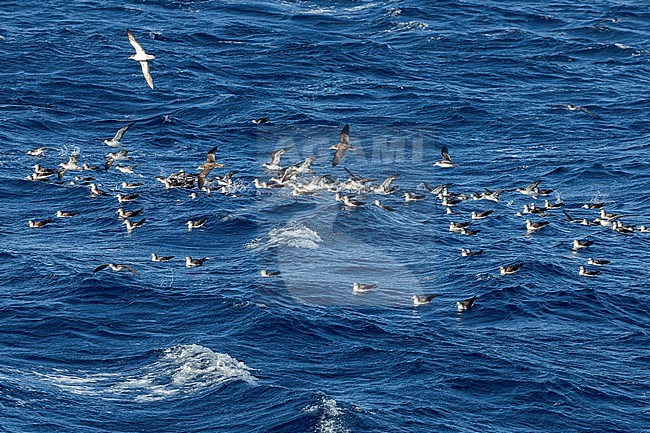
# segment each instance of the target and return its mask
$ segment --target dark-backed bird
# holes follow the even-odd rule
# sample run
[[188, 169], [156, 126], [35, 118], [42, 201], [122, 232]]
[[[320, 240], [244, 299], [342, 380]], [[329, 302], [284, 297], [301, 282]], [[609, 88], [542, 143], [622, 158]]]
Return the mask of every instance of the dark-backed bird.
[[50, 217], [46, 219], [42, 220], [30, 220], [29, 219], [28, 224], [30, 228], [42, 228], [46, 226], [52, 222], [53, 221]]
[[471, 214], [471, 218], [474, 220], [478, 220], [487, 218], [490, 215], [495, 211], [493, 210], [488, 210], [484, 212], [480, 212], [472, 211]]
[[186, 261], [185, 259], [186, 267], [189, 267], [187, 268], [201, 266], [209, 259], [208, 257], [200, 258], [193, 259], [192, 257], [188, 256], [186, 256]]
[[128, 219], [124, 219], [122, 224], [126, 226], [129, 233], [133, 231], [135, 229], [140, 227], [145, 223], [146, 219], [144, 219], [144, 218], [140, 220], [135, 222], [132, 222]]
[[139, 198], [141, 196], [138, 194], [125, 195], [123, 194], [119, 193], [114, 196], [117, 198], [119, 203], [121, 203], [133, 201]]
[[460, 312], [464, 311], [472, 307], [474, 304], [477, 298], [477, 296], [476, 295], [471, 298], [460, 301], [456, 303], [457, 309]]
[[363, 293], [369, 292], [374, 289], [379, 285], [375, 284], [363, 284], [358, 282], [354, 282], [352, 287], [353, 291], [354, 294]]
[[124, 133], [137, 122], [131, 122], [125, 126], [121, 127], [112, 138], [102, 139], [97, 139], [102, 141], [103, 143], [111, 147], [124, 147], [121, 143]]
[[115, 272], [126, 271], [132, 272], [135, 276], [139, 275], [139, 273], [129, 265], [125, 264], [106, 263], [99, 266], [93, 271], [93, 274], [104, 269], [109, 268]]
[[154, 252], [152, 252], [151, 257], [152, 261], [157, 262], [164, 262], [172, 260], [175, 257], [173, 256], [156, 256], [158, 255]]
[[584, 267], [585, 266], [580, 266], [579, 271], [579, 275], [582, 276], [590, 277], [594, 277], [600, 274], [602, 272], [595, 270], [589, 270]]
[[143, 209], [142, 208], [137, 210], [130, 211], [126, 211], [122, 208], [118, 208], [117, 213], [119, 218], [121, 219], [130, 218], [141, 215], [143, 211]]
[[461, 249], [461, 256], [466, 257], [474, 256], [478, 255], [482, 255], [484, 254], [484, 250], [483, 249], [479, 250], [463, 249]]
[[572, 250], [576, 251], [590, 247], [594, 242], [595, 241], [583, 240], [574, 240], [572, 246]]
[[282, 170], [282, 166], [280, 164], [282, 156], [291, 148], [280, 148], [282, 149], [277, 149], [273, 151], [270, 155], [271, 161], [262, 165], [269, 170], [273, 171], [277, 171]]
[[500, 274], [503, 275], [508, 275], [515, 274], [523, 265], [523, 263], [518, 263], [514, 264], [505, 266], [500, 266]]
[[593, 113], [588, 109], [585, 107], [577, 105], [572, 104], [568, 104], [567, 107], [570, 111], [582, 111], [593, 117], [595, 117], [594, 113]]
[[99, 189], [99, 188], [95, 183], [91, 183], [89, 186], [90, 188], [91, 196], [108, 196], [109, 194], [104, 191]]
[[435, 294], [431, 294], [419, 295], [415, 294], [411, 298], [413, 302], [414, 306], [422, 306], [429, 305], [433, 299], [437, 297], [437, 295]]
[[380, 200], [377, 199], [373, 201], [374, 205], [383, 210], [392, 212], [396, 210], [392, 207], [384, 205]]
[[537, 231], [541, 229], [549, 224], [549, 221], [539, 221], [531, 222], [530, 220], [526, 220], [526, 226], [527, 230], [529, 233]]
[[206, 155], [206, 161], [197, 168], [203, 171], [201, 171], [198, 176], [198, 185], [199, 189], [203, 189], [205, 183], [206, 177], [214, 168], [220, 168], [224, 167], [224, 164], [218, 163], [216, 162], [215, 155], [218, 149], [218, 146], [214, 146]]
[[405, 203], [415, 202], [423, 200], [425, 197], [424, 195], [420, 195], [408, 192], [404, 192], [404, 197]]
[[260, 271], [260, 276], [263, 277], [268, 278], [280, 275], [282, 273], [279, 271], [271, 271], [264, 269]]
[[208, 217], [205, 217], [198, 220], [188, 220], [186, 224], [188, 228], [190, 231], [195, 228], [199, 228], [203, 226], [204, 226], [208, 219]]
[[332, 167], [336, 167], [340, 162], [344, 155], [346, 151], [351, 150], [358, 150], [350, 146], [349, 139], [349, 124], [347, 124], [342, 128], [341, 134], [340, 141], [336, 144], [330, 147], [331, 150], [336, 150], [333, 159], [332, 163]]
[[79, 214], [79, 212], [75, 212], [58, 210], [56, 213], [56, 217], [61, 218], [70, 218], [75, 216]]
[[447, 146], [443, 146], [441, 150], [441, 154], [442, 160], [438, 161], [433, 164], [434, 166], [438, 166], [444, 168], [451, 168], [459, 165], [460, 164], [456, 164], [451, 160]]

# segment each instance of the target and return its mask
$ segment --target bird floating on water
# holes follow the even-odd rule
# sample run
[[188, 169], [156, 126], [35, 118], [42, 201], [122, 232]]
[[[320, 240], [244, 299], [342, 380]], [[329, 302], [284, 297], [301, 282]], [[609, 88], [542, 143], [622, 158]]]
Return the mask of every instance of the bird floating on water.
[[422, 306], [429, 305], [433, 299], [437, 297], [437, 296], [438, 295], [434, 294], [416, 295], [418, 294], [412, 296], [412, 298], [414, 306]]
[[186, 261], [185, 259], [186, 267], [189, 267], [187, 268], [201, 266], [209, 259], [208, 257], [200, 258], [193, 259], [192, 257], [188, 256], [186, 256]]
[[204, 226], [208, 219], [208, 217], [204, 217], [199, 220], [188, 220], [186, 224], [188, 228], [189, 232], [190, 231], [195, 228], [199, 228]]
[[450, 168], [455, 167], [460, 165], [456, 164], [451, 160], [447, 146], [443, 146], [441, 150], [441, 154], [442, 160], [438, 161], [433, 164], [434, 166], [438, 166], [444, 168]]
[[29, 219], [28, 224], [30, 228], [42, 228], [46, 226], [52, 222], [53, 221], [50, 217], [46, 219], [42, 220], [30, 220]]
[[354, 294], [365, 293], [369, 292], [374, 289], [379, 285], [375, 284], [363, 284], [358, 282], [354, 282], [352, 288], [354, 290], [352, 290]]
[[173, 256], [156, 256], [158, 255], [154, 252], [152, 252], [151, 257], [152, 261], [157, 262], [164, 262], [172, 260], [175, 257]]
[[461, 312], [466, 310], [472, 307], [474, 304], [477, 298], [477, 296], [476, 295], [471, 298], [460, 301], [456, 303], [457, 308], [458, 312]]
[[595, 270], [589, 270], [584, 267], [585, 266], [580, 266], [579, 271], [579, 275], [582, 276], [590, 277], [594, 277], [600, 274], [602, 272]]
[[514, 264], [505, 266], [500, 266], [500, 274], [503, 275], [511, 275], [516, 273], [523, 265], [523, 263], [518, 263]]
[[584, 240], [574, 240], [572, 245], [572, 249], [575, 251], [579, 251], [578, 250], [587, 248], [593, 245], [594, 241]]
[[593, 117], [596, 117], [595, 114], [585, 107], [577, 105], [571, 104], [570, 104], [566, 107], [571, 111], [582, 111]]

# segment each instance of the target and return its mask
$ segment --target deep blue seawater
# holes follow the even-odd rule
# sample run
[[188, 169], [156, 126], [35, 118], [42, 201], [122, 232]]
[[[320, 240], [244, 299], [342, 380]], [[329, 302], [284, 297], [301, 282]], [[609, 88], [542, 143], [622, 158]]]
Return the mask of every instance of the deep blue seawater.
[[[506, 191], [499, 202], [466, 201], [448, 216], [433, 195], [405, 206], [402, 191], [425, 192], [418, 185], [449, 183], [457, 193], [521, 187], [539, 179], [574, 217], [594, 219], [598, 211], [581, 209], [583, 202], [606, 201], [608, 212], [622, 213], [624, 224], [650, 225], [650, 9], [644, 1], [369, 1], [62, 1], [4, 0], [0, 5], [0, 195], [3, 207], [0, 234], [0, 431], [12, 432], [482, 432], [650, 431], [649, 233], [619, 234], [609, 228], [568, 224], [559, 210], [532, 219], [551, 221], [542, 231], [527, 236], [523, 218], [514, 215], [533, 198]], [[343, 167], [376, 180], [400, 172], [398, 196], [359, 196], [369, 205], [345, 211], [329, 192], [295, 198], [288, 190], [255, 190], [250, 181], [271, 176], [262, 166], [271, 151], [290, 146], [284, 161], [294, 163], [316, 154], [315, 171], [347, 180]], [[110, 171], [65, 173], [63, 183], [25, 181], [35, 163], [54, 168], [78, 151], [80, 164], [102, 165], [109, 148], [97, 140], [136, 120], [123, 139], [137, 165], [134, 176]], [[192, 174], [215, 144], [223, 167], [212, 174], [237, 170], [235, 191], [190, 197], [187, 189], [166, 189], [154, 177], [184, 169]], [[72, 185], [75, 176], [92, 176], [113, 196], [123, 180], [144, 182], [138, 201], [124, 208], [144, 208], [145, 225], [129, 234], [117, 218], [115, 197], [91, 197], [87, 186]], [[126, 37], [127, 27], [156, 59], [150, 63], [156, 90], [147, 87]], [[495, 209], [492, 217], [474, 224], [481, 232], [472, 237], [449, 233], [449, 222], [467, 220], [470, 210]], [[351, 144], [359, 148], [332, 170], [330, 150], [345, 123], [351, 124]], [[595, 279], [577, 276], [589, 256], [612, 260]], [[52, 217], [57, 210], [79, 211], [77, 218], [57, 219], [44, 229], [29, 229], [28, 220]], [[104, 262], [130, 263], [141, 275], [92, 270]], [[459, 166], [448, 170], [433, 166], [445, 144]], [[412, 293], [438, 293], [431, 307], [412, 307]], [[475, 307], [459, 315], [454, 302], [478, 294]], [[379, 284], [373, 293], [352, 295], [354, 281]], [[525, 265], [518, 274], [501, 277], [498, 267], [520, 261]], [[590, 250], [571, 253], [572, 239], [593, 239]], [[185, 268], [183, 257], [211, 257], [203, 267]], [[188, 232], [185, 221], [208, 215], [206, 227]], [[486, 249], [484, 256], [461, 258], [460, 248]], [[170, 263], [153, 263], [148, 257], [153, 253], [176, 256]], [[370, 204], [377, 197], [397, 210], [386, 213]], [[27, 156], [28, 149], [50, 147], [43, 158]], [[281, 270], [279, 278], [260, 278], [260, 269]], [[568, 104], [586, 106], [594, 115], [566, 109]], [[250, 119], [268, 115], [271, 123], [255, 126]]]

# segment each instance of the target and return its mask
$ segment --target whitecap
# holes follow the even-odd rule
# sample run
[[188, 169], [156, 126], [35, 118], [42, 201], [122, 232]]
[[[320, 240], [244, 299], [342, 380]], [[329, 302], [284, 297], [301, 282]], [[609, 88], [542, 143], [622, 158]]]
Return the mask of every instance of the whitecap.
[[175, 396], [192, 394], [216, 387], [224, 383], [240, 380], [250, 384], [257, 380], [251, 373], [251, 368], [227, 354], [219, 353], [200, 345], [192, 344], [174, 346], [164, 350], [159, 358], [152, 363], [128, 374], [108, 373], [73, 372], [57, 369], [50, 373], [33, 373], [40, 379], [50, 383], [60, 389], [73, 394], [114, 398], [128, 396], [137, 401], [155, 401]]
[[402, 22], [398, 23], [392, 28], [385, 32], [391, 33], [395, 32], [418, 31], [423, 31], [429, 29], [429, 24], [417, 21], [410, 21], [406, 22]]
[[319, 414], [318, 424], [314, 430], [318, 433], [349, 433], [350, 431], [344, 424], [342, 418], [344, 411], [339, 407], [337, 401], [331, 398], [323, 397], [317, 404], [308, 407], [304, 409], [305, 412], [310, 413]]
[[267, 236], [256, 239], [247, 244], [246, 248], [257, 250], [264, 250], [276, 247], [285, 247], [296, 248], [317, 249], [323, 240], [317, 232], [307, 227], [303, 223], [292, 222], [287, 225], [270, 230]]
[[363, 10], [377, 6], [378, 6], [378, 3], [368, 3], [356, 6], [343, 9], [347, 12], [354, 12]]

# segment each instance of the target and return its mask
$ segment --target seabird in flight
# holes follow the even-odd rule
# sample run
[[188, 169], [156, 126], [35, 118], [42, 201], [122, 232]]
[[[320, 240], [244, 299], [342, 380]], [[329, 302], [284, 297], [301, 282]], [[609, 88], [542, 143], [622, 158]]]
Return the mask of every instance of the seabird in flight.
[[137, 42], [133, 34], [130, 30], [127, 30], [127, 35], [130, 43], [134, 48], [137, 53], [128, 58], [139, 62], [141, 66], [143, 75], [147, 83], [152, 90], [154, 88], [153, 81], [149, 69], [148, 60], [152, 60], [155, 59], [155, 56], [146, 53], [142, 46]]
[[122, 138], [125, 132], [137, 122], [132, 122], [127, 125], [119, 129], [113, 138], [105, 139], [97, 139], [102, 141], [103, 143], [111, 147], [117, 148], [118, 147], [124, 147], [121, 143]]
[[263, 166], [269, 170], [274, 171], [278, 171], [283, 169], [280, 164], [282, 156], [291, 148], [282, 148], [274, 151], [270, 153], [271, 162], [262, 164]]
[[206, 161], [197, 168], [203, 171], [201, 171], [198, 176], [198, 186], [200, 190], [202, 189], [205, 184], [206, 180], [206, 176], [215, 168], [223, 168], [225, 164], [217, 163], [215, 159], [215, 154], [218, 150], [218, 146], [216, 146], [206, 153]]
[[342, 158], [347, 150], [358, 150], [350, 146], [349, 139], [349, 124], [347, 124], [342, 128], [341, 134], [340, 141], [336, 144], [330, 147], [331, 150], [336, 150], [332, 163], [332, 167], [336, 167], [340, 162]]

